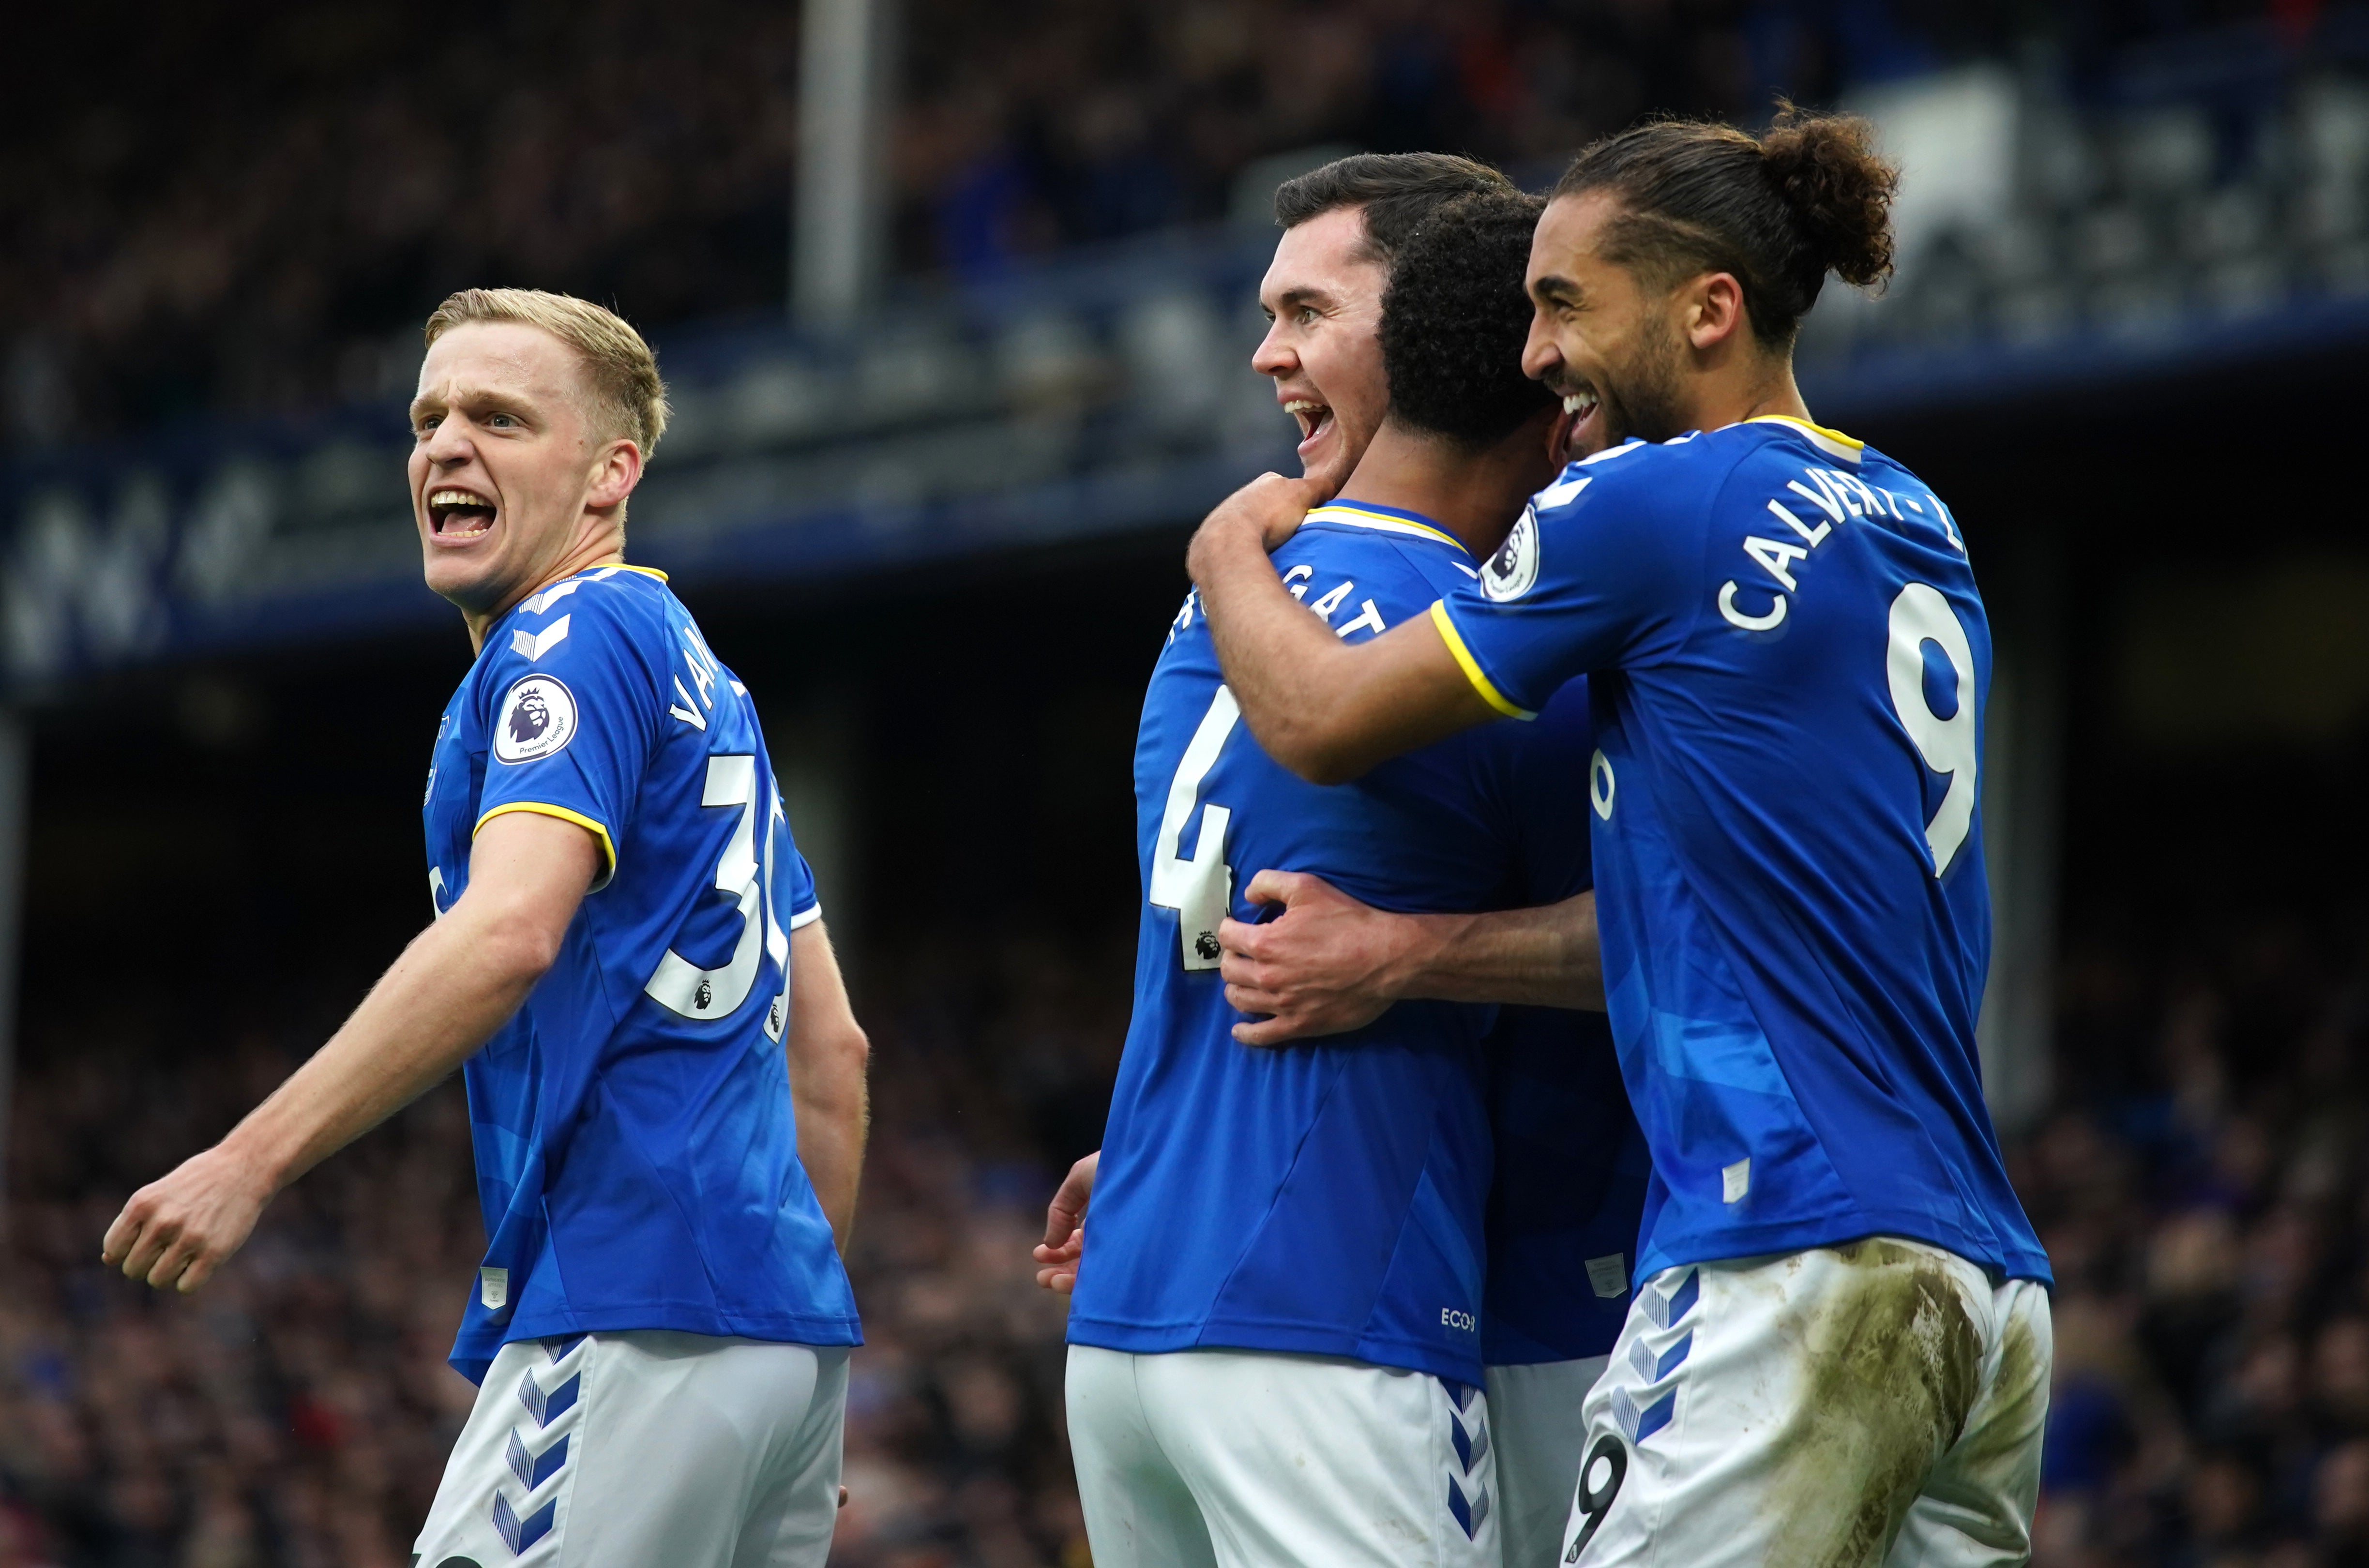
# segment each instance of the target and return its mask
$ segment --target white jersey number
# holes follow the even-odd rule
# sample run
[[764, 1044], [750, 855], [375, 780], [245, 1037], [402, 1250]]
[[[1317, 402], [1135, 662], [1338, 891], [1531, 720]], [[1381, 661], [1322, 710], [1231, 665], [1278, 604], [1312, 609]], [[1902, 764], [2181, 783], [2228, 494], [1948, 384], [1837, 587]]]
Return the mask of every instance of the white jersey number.
[[[1944, 797], [1925, 830], [1937, 878], [1944, 874], [1970, 832], [1977, 794], [1978, 751], [1974, 661], [1966, 632], [1942, 593], [1928, 584], [1909, 582], [1890, 606], [1887, 668], [1891, 699], [1900, 721], [1928, 767], [1950, 780]], [[1926, 695], [1923, 647], [1928, 642], [1940, 647], [1955, 677], [1956, 699], [1953, 712], [1946, 718], [1934, 712]]]
[[1152, 853], [1150, 900], [1154, 906], [1178, 910], [1182, 963], [1187, 971], [1219, 968], [1221, 956], [1215, 932], [1229, 910], [1231, 875], [1223, 856], [1231, 810], [1214, 803], [1203, 805], [1192, 859], [1181, 859], [1182, 842], [1202, 784], [1240, 718], [1239, 704], [1229, 688], [1219, 684], [1209, 707], [1187, 746], [1173, 778]]
[[785, 811], [776, 790], [767, 828], [761, 872], [765, 892], [766, 953], [777, 964], [781, 978], [781, 989], [771, 1004], [767, 1014], [766, 1034], [775, 1042], [781, 1041], [785, 1024], [790, 985], [790, 942], [788, 928], [781, 919], [774, 896], [775, 846], [779, 832], [786, 826]]
[[[756, 831], [758, 815], [756, 760], [752, 754], [710, 756], [701, 801], [704, 807], [739, 807], [739, 819], [716, 867], [714, 887], [735, 900], [744, 926], [733, 955], [724, 967], [701, 969], [670, 948], [644, 989], [650, 997], [675, 1013], [695, 1020], [713, 1020], [732, 1014], [751, 992], [768, 945], [764, 904], [770, 877], [759, 856]], [[763, 860], [771, 862], [773, 835], [768, 821]]]

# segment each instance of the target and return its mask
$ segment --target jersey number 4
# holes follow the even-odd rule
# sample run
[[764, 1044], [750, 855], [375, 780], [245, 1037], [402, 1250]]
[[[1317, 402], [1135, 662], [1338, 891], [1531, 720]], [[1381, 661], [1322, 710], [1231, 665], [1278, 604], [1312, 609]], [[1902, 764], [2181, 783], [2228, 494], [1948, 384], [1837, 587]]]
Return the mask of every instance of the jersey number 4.
[[1224, 857], [1230, 809], [1213, 803], [1202, 805], [1193, 856], [1182, 859], [1183, 841], [1203, 784], [1241, 716], [1238, 703], [1230, 689], [1221, 683], [1184, 753], [1171, 784], [1152, 853], [1150, 903], [1178, 911], [1182, 966], [1189, 971], [1219, 968], [1221, 956], [1216, 932], [1230, 907], [1231, 874]]

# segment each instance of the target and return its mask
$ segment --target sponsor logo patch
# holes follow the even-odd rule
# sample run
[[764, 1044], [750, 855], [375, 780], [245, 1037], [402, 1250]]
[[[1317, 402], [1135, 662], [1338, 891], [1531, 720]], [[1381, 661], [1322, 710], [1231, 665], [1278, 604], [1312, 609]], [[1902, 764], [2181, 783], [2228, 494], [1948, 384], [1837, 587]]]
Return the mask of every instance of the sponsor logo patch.
[[552, 676], [536, 674], [521, 678], [505, 693], [494, 727], [491, 749], [498, 761], [510, 765], [541, 760], [565, 749], [578, 727], [578, 709], [570, 691]]
[[1511, 601], [1528, 591], [1537, 579], [1539, 562], [1539, 532], [1534, 507], [1527, 507], [1500, 547], [1490, 558], [1481, 573], [1481, 588], [1484, 596], [1494, 601]]

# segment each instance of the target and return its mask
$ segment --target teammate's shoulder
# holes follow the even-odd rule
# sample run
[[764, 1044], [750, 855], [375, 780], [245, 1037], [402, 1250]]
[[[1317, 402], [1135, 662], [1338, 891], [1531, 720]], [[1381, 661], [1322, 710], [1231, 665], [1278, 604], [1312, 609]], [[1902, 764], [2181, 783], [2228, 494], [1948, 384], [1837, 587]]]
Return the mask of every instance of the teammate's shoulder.
[[1407, 544], [1463, 554], [1462, 543], [1425, 517], [1403, 509], [1357, 501], [1339, 500], [1310, 509], [1296, 534], [1280, 549], [1298, 551], [1297, 558], [1359, 558], [1396, 556]]
[[663, 633], [670, 607], [677, 604], [663, 574], [650, 568], [619, 565], [592, 568], [555, 582], [522, 600], [511, 620], [510, 641], [521, 646], [534, 640], [553, 645], [577, 633], [596, 630], [627, 634]]
[[1350, 575], [1378, 590], [1387, 587], [1423, 596], [1425, 602], [1451, 575], [1470, 580], [1478, 571], [1464, 543], [1418, 514], [1361, 502], [1336, 502], [1312, 509], [1294, 536], [1276, 551], [1274, 559], [1279, 574], [1308, 567], [1317, 576], [1333, 573]]
[[615, 566], [591, 568], [550, 584], [525, 598], [490, 630], [478, 670], [479, 682], [506, 685], [523, 673], [539, 672], [557, 677], [625, 678], [631, 685], [652, 688], [670, 658], [671, 620], [684, 615], [660, 574], [645, 568]]
[[1727, 459], [1726, 469], [1797, 470], [1805, 468], [1856, 476], [1864, 468], [1891, 465], [1860, 441], [1838, 430], [1791, 417], [1771, 415], [1753, 418], [1721, 429], [1700, 439], [1706, 452], [1716, 451]]
[[1530, 506], [1542, 521], [1564, 514], [1602, 513], [1616, 497], [1621, 514], [1654, 513], [1697, 499], [1733, 466], [1734, 454], [1706, 446], [1700, 432], [1690, 432], [1659, 443], [1635, 439], [1569, 464], [1553, 482], [1535, 495]]

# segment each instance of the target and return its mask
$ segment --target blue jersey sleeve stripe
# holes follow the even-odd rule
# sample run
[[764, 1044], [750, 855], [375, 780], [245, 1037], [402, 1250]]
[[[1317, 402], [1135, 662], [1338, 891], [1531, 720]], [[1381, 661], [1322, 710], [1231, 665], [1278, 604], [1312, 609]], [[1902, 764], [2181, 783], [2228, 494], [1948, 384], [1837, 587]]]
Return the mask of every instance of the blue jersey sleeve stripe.
[[1505, 716], [1527, 720], [1536, 718], [1536, 713], [1518, 706], [1504, 694], [1491, 680], [1471, 650], [1456, 627], [1443, 600], [1434, 601], [1429, 614], [1448, 650], [1477, 692], [1490, 706]]
[[563, 807], [540, 802], [513, 802], [498, 806], [483, 813], [472, 830], [472, 839], [493, 818], [505, 814], [523, 812], [548, 816], [578, 825], [590, 831], [599, 839], [604, 854], [606, 869], [588, 891], [597, 891], [613, 878], [618, 864], [616, 850], [609, 829], [596, 819]]
[[819, 902], [814, 902], [793, 913], [786, 923], [790, 930], [799, 929], [819, 919], [822, 913]]

